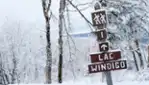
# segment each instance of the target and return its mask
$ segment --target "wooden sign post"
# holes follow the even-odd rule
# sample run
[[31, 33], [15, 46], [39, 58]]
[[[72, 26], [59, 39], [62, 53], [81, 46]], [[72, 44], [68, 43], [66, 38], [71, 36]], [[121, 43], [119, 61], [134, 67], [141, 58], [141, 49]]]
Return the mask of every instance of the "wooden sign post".
[[[106, 53], [109, 49], [109, 44], [107, 41], [106, 43], [107, 35], [106, 29], [107, 25], [107, 18], [106, 11], [104, 10], [96, 10], [96, 7], [95, 9], [96, 11], [92, 13], [92, 21], [94, 26], [97, 26], [98, 29], [96, 30], [98, 30], [96, 36], [97, 34], [97, 39], [100, 44], [99, 43], [99, 48], [100, 52], [104, 52], [103, 53], [96, 55], [91, 55], [91, 61], [94, 62], [106, 61], [115, 59], [116, 58], [112, 57], [111, 53]], [[108, 72], [104, 72], [106, 76], [107, 85], [113, 85], [112, 79], [110, 71], [106, 71]], [[97, 68], [96, 72], [95, 70], [94, 72], [91, 67], [94, 66], [99, 67], [97, 66], [101, 67], [98, 65], [90, 65], [88, 66], [89, 70], [89, 73], [101, 72], [106, 70], [107, 69], [100, 71], [102, 70], [98, 70], [102, 68]]]
[[[104, 72], [104, 73], [106, 76], [107, 85], [113, 85], [111, 74], [111, 72], [109, 71], [115, 70], [126, 69], [127, 67], [127, 65], [126, 60], [117, 60], [121, 58], [121, 51], [109, 51], [109, 44], [106, 40], [107, 38], [107, 34], [106, 30], [107, 24], [108, 23], [107, 18], [106, 11], [103, 9], [99, 9], [95, 8], [96, 11], [91, 14], [92, 15], [92, 19], [93, 25], [97, 28], [95, 33], [97, 36], [97, 40], [99, 44], [99, 48], [100, 52], [90, 54], [91, 59], [91, 63], [94, 63], [89, 65], [88, 64], [89, 73], [91, 73]], [[97, 7], [101, 8], [101, 4], [100, 6]]]

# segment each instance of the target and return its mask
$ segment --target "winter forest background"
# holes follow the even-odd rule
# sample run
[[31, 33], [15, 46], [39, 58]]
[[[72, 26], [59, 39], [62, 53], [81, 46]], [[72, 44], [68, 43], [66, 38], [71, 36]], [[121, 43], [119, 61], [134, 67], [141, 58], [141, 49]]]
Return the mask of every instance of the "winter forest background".
[[[94, 10], [94, 6], [97, 1], [101, 1], [102, 6], [107, 10], [108, 22], [109, 20], [108, 29], [108, 39], [113, 50], [120, 49], [122, 53], [122, 59], [127, 59], [128, 68], [124, 70], [116, 71], [112, 71], [113, 82], [114, 81], [118, 82], [123, 81], [149, 81], [149, 72], [147, 67], [149, 63], [148, 57], [149, 31], [149, 0], [66, 0], [66, 4], [64, 12], [63, 29], [63, 59], [63, 81], [67, 81], [71, 80], [76, 81], [82, 78], [93, 78], [92, 81], [99, 81], [103, 82], [106, 80], [102, 77], [102, 73], [94, 74], [88, 74], [88, 69], [87, 67], [90, 63], [90, 59], [89, 54], [98, 50], [96, 43], [96, 37], [91, 33], [95, 28], [90, 24], [91, 20], [91, 14]], [[46, 25], [43, 13], [42, 0], [1, 0], [0, 5], [0, 68], [0, 84], [7, 83], [27, 83], [43, 83], [46, 81], [45, 77], [46, 55]], [[52, 60], [52, 82], [57, 82], [58, 77], [59, 47], [58, 43], [59, 33], [59, 10], [60, 0], [52, 0], [51, 7], [49, 13], [52, 14], [50, 22], [51, 30], [51, 36]], [[137, 67], [135, 66], [137, 62]]]

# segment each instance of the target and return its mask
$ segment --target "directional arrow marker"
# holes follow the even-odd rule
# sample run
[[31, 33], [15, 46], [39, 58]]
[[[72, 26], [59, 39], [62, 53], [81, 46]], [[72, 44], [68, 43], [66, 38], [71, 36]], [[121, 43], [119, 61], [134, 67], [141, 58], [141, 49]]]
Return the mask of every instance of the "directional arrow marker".
[[104, 50], [106, 50], [106, 49], [108, 46], [104, 44], [100, 47]]
[[103, 42], [105, 43], [100, 43], [99, 45], [99, 49], [101, 52], [108, 51], [109, 50], [109, 46], [108, 42]]

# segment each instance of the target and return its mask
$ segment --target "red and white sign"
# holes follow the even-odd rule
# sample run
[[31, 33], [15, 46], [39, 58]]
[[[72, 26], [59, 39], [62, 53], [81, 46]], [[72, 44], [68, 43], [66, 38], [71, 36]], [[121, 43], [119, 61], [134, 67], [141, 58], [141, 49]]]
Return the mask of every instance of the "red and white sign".
[[92, 64], [93, 63], [107, 61], [116, 60], [121, 58], [121, 52], [119, 51], [112, 51], [114, 52], [110, 52], [102, 53], [92, 54], [90, 55], [91, 59]]
[[[109, 44], [110, 43], [106, 42], [107, 37], [107, 33], [105, 29], [106, 29], [107, 25], [107, 21], [108, 23], [107, 19], [106, 12], [105, 10], [98, 10], [92, 13], [92, 18], [93, 26], [97, 27], [96, 28], [96, 30], [100, 30], [93, 33], [97, 36], [97, 41], [100, 42], [98, 47], [100, 51], [101, 52], [103, 53], [90, 54], [91, 59], [91, 63], [99, 63], [97, 64], [92, 64], [88, 65], [89, 73], [94, 73], [108, 71], [115, 70], [126, 69], [127, 67], [127, 65], [126, 60], [123, 60], [115, 61], [121, 58], [121, 52], [119, 51], [113, 51], [108, 52], [109, 48]], [[108, 80], [110, 80], [110, 83], [109, 81], [108, 85], [112, 85], [112, 80], [110, 76], [110, 75], [111, 74], [107, 75]]]
[[89, 73], [94, 73], [108, 71], [115, 70], [126, 69], [127, 67], [127, 65], [126, 60], [121, 60], [119, 61], [105, 62], [106, 63], [94, 64], [88, 65]]

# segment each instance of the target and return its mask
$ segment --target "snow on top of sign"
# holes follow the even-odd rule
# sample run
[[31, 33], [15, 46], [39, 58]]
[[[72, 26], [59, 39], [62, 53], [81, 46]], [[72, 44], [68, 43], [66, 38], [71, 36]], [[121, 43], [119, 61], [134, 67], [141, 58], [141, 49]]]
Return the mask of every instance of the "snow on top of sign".
[[103, 41], [105, 42], [96, 42], [100, 44], [102, 43], [106, 43], [110, 44], [111, 43], [107, 40]]
[[111, 7], [106, 11], [114, 11], [120, 13], [120, 11], [118, 9]]
[[[110, 50], [106, 52], [110, 52], [121, 51], [120, 49], [115, 49], [117, 50]], [[99, 54], [104, 52], [91, 52], [90, 55], [95, 54]]]
[[99, 9], [92, 12], [90, 13], [94, 13], [102, 11], [106, 11], [106, 9], [102, 8], [103, 9]]

